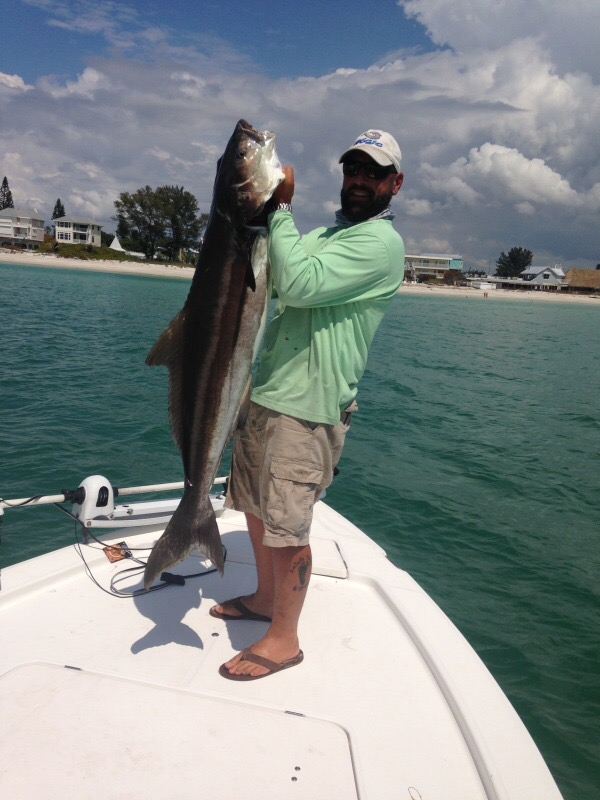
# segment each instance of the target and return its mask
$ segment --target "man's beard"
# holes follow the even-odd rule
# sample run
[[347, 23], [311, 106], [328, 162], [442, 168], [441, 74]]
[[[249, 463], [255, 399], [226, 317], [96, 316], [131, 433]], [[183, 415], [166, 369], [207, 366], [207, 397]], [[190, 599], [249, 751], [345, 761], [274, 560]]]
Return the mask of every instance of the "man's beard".
[[348, 220], [352, 222], [362, 222], [380, 213], [387, 208], [391, 201], [393, 196], [391, 192], [387, 194], [375, 197], [374, 193], [362, 186], [360, 190], [368, 192], [370, 196], [360, 200], [350, 198], [350, 193], [354, 187], [349, 188], [351, 189], [341, 191], [341, 205], [342, 211]]

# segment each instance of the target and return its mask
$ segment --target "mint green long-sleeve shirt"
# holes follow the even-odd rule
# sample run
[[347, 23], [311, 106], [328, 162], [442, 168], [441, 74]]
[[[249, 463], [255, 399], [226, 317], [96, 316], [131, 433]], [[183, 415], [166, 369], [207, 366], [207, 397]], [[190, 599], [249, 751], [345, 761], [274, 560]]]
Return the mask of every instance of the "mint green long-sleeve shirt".
[[404, 243], [388, 219], [373, 220], [346, 227], [319, 228], [301, 237], [290, 212], [279, 210], [270, 214], [268, 252], [274, 284], [279, 298], [274, 317], [267, 330], [254, 382], [251, 400], [275, 411], [314, 422], [337, 424], [342, 410], [355, 398], [358, 383], [365, 369], [369, 348], [386, 309], [401, 284], [404, 271]]

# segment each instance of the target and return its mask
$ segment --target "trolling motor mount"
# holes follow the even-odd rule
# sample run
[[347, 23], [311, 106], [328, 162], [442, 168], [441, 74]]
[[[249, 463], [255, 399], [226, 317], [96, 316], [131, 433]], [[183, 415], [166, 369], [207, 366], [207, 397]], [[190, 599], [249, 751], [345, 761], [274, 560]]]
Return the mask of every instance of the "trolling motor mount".
[[113, 487], [107, 479], [100, 475], [94, 475], [86, 478], [74, 493], [72, 512], [86, 527], [91, 527], [93, 518], [101, 517], [112, 520], [115, 511]]

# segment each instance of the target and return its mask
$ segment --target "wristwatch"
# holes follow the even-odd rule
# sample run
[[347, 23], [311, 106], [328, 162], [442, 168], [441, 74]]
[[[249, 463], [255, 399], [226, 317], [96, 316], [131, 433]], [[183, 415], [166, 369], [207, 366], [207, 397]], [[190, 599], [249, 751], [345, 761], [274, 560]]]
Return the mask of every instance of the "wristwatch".
[[292, 204], [283, 202], [278, 204], [274, 207], [274, 211], [280, 210], [287, 211], [291, 213], [292, 211]]

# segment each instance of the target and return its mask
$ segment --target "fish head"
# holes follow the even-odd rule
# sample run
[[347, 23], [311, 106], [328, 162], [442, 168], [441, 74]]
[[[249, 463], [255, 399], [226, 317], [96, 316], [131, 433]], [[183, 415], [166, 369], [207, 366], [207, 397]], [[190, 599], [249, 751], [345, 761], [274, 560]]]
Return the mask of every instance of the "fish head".
[[275, 147], [275, 134], [269, 131], [260, 132], [244, 120], [239, 120], [220, 161], [215, 188], [215, 198], [219, 211], [230, 219], [235, 225], [243, 225], [259, 214], [279, 183], [285, 178]]

